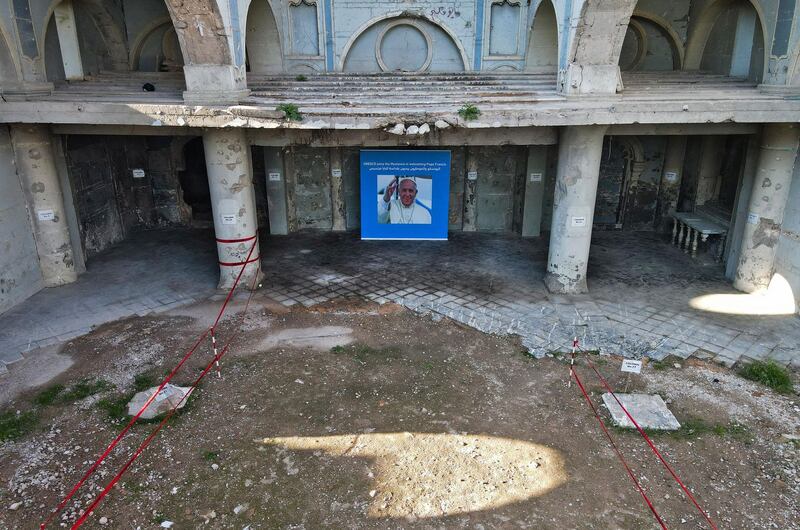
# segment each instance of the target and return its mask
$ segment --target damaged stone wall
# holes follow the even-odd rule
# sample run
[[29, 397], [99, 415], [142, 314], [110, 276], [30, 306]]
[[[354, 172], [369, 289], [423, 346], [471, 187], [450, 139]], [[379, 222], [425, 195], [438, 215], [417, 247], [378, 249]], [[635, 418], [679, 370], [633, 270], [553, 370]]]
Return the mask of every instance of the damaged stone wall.
[[0, 314], [42, 289], [44, 285], [39, 265], [38, 257], [25, 197], [16, 170], [13, 150], [7, 126], [3, 125], [0, 129]]
[[172, 146], [172, 139], [160, 137], [121, 137], [67, 136], [65, 142], [65, 153], [80, 226], [82, 243], [86, 253], [90, 257], [123, 240], [131, 230], [169, 225], [187, 225], [190, 217], [189, 210], [183, 201], [176, 161], [180, 151], [176, 153]]
[[330, 156], [327, 148], [314, 148], [306, 146], [294, 146], [287, 150], [285, 156], [288, 198], [287, 196], [290, 231], [309, 229], [330, 230], [332, 226], [331, 193], [330, 178]]
[[594, 219], [595, 227], [600, 228], [634, 230], [653, 230], [659, 224], [656, 216], [658, 197], [667, 138], [659, 136], [642, 136], [640, 137], [607, 137], [604, 142]]

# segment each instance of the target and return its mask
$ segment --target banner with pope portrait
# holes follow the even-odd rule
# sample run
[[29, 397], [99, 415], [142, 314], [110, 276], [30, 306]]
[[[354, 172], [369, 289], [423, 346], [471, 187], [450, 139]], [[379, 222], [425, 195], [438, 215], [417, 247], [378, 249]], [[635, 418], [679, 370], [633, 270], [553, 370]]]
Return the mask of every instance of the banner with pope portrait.
[[438, 150], [361, 150], [360, 157], [361, 198], [361, 215], [362, 239], [399, 239], [446, 240], [448, 225], [450, 166], [450, 152]]

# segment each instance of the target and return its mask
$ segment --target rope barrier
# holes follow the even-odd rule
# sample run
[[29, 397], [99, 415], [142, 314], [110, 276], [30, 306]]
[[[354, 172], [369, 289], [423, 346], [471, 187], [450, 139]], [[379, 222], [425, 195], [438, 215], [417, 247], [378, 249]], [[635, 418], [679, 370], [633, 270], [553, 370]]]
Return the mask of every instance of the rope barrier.
[[619, 399], [606, 380], [600, 373], [587, 355], [587, 362], [600, 380], [605, 388], [612, 396], [639, 433], [647, 443], [651, 449], [681, 488], [697, 509], [703, 516], [713, 530], [717, 530], [716, 526], [707, 513], [700, 505], [681, 479], [665, 459], [650, 438], [633, 417]]
[[[53, 519], [66, 505], [69, 501], [108, 456], [156, 397], [209, 335], [215, 336], [216, 329], [242, 277], [248, 263], [255, 261], [250, 259], [259, 241], [255, 240], [242, 266], [217, 315], [213, 325], [202, 333], [192, 347], [160, 384], [158, 388], [125, 427], [106, 448], [99, 457], [90, 467], [57, 506], [40, 525], [40, 530], [44, 530]], [[218, 354], [215, 349], [214, 357], [180, 401], [165, 416], [161, 422], [139, 447], [129, 460], [74, 524], [73, 529], [79, 528], [94, 509], [149, 444], [155, 436], [183, 402], [193, 391], [213, 365], [219, 366], [219, 360], [228, 351], [229, 345], [238, 334], [234, 334]], [[253, 284], [243, 314], [246, 316], [260, 272], [260, 262], [254, 275]]]

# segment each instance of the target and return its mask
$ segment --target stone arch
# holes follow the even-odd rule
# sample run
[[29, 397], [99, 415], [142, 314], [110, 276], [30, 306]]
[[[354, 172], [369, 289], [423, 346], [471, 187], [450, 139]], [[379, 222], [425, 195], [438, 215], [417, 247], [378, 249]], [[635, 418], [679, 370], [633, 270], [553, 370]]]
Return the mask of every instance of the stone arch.
[[[115, 71], [129, 71], [129, 57], [125, 32], [108, 9], [108, 3], [104, 0], [73, 0], [77, 20], [79, 14], [88, 16], [94, 29], [103, 45], [107, 60], [103, 61], [104, 69]], [[42, 27], [43, 34], [39, 44], [40, 48], [40, 54], [44, 56], [47, 37], [52, 25], [55, 9], [64, 0], [56, 0], [51, 2], [47, 10]]]
[[416, 21], [433, 26], [443, 33], [448, 38], [447, 42], [455, 47], [457, 55], [460, 61], [460, 71], [470, 71], [470, 64], [464, 46], [451, 29], [446, 25], [433, 20], [420, 13], [415, 13], [404, 11], [395, 11], [372, 19], [363, 24], [356, 30], [344, 46], [340, 61], [337, 71], [345, 71], [347, 62], [356, 43], [370, 31], [377, 31], [384, 25], [393, 19], [401, 20]]
[[246, 20], [245, 47], [249, 71], [255, 74], [278, 73], [283, 71], [283, 57], [281, 37], [271, 3], [267, 0], [253, 0], [248, 8]]
[[559, 33], [558, 22], [554, 6], [551, 0], [542, 0], [537, 7], [529, 33], [527, 50], [525, 58], [525, 71], [548, 73], [554, 73], [558, 71], [559, 49]]
[[222, 16], [215, 0], [165, 0], [168, 11], [175, 27], [185, 64], [190, 65], [202, 64], [217, 65], [232, 65], [232, 56]]
[[620, 0], [612, 3], [605, 0], [586, 0], [582, 8], [570, 49], [568, 62], [583, 65], [617, 65], [630, 18], [638, 0]]
[[634, 9], [633, 17], [647, 20], [659, 29], [659, 30], [669, 42], [673, 53], [673, 65], [674, 69], [681, 69], [684, 63], [685, 50], [681, 39], [668, 20], [658, 15], [637, 9]]
[[[129, 65], [131, 70], [148, 71], [179, 71], [183, 65], [183, 58], [177, 38], [177, 34], [169, 16], [164, 16], [151, 21], [146, 27], [141, 30], [130, 46]], [[156, 57], [148, 57], [154, 51], [158, 53]], [[178, 48], [173, 51], [173, 47]]]
[[5, 30], [0, 25], [0, 88], [18, 83], [21, 78], [19, 65], [8, 44], [9, 42], [6, 36]]
[[[691, 70], [696, 70], [700, 68], [706, 46], [716, 22], [725, 9], [737, 3], [747, 4], [754, 9], [761, 33], [764, 55], [762, 65], [762, 70], [768, 66], [768, 50], [765, 44], [769, 31], [765, 24], [765, 19], [763, 10], [759, 3], [754, 0], [716, 0], [705, 8], [691, 28], [686, 47], [684, 63], [684, 69]], [[760, 79], [763, 75], [763, 71], [758, 73]]]

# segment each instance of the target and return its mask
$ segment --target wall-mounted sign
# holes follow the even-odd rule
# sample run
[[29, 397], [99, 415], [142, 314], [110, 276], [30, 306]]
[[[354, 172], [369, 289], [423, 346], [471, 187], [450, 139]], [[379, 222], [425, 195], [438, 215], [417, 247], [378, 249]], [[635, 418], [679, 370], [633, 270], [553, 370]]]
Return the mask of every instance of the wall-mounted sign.
[[37, 210], [37, 216], [38, 220], [43, 221], [51, 221], [55, 219], [55, 215], [54, 210], [50, 209], [44, 210]]
[[752, 225], [756, 225], [759, 223], [760, 217], [759, 215], [751, 212], [748, 215], [747, 219], [747, 223]]
[[665, 180], [669, 183], [673, 183], [677, 182], [678, 178], [678, 176], [676, 172], [667, 172], [664, 174]]
[[337, 177], [337, 178], [342, 176], [342, 170], [337, 168], [336, 169], [332, 169], [332, 171], [331, 173], [333, 177]]
[[133, 178], [137, 179], [145, 177], [145, 173], [144, 169], [132, 169], [132, 174]]
[[477, 171], [469, 171], [467, 175], [468, 180], [477, 180], [478, 176]]
[[281, 179], [281, 174], [278, 172], [270, 172], [268, 175], [269, 181], [280, 181]]
[[621, 370], [623, 372], [637, 373], [637, 374], [641, 372], [642, 365], [642, 361], [640, 360], [625, 359], [622, 363]]
[[414, 150], [362, 150], [360, 155], [361, 169], [361, 213], [362, 239], [447, 239], [449, 201], [450, 151]]
[[587, 221], [586, 217], [580, 216], [574, 216], [572, 217], [571, 218], [571, 226], [574, 227], [585, 227], [587, 223]]
[[531, 173], [530, 176], [530, 182], [542, 182], [542, 173]]
[[223, 225], [235, 225], [236, 223], [236, 215], [234, 214], [222, 214], [221, 216], [221, 220]]

